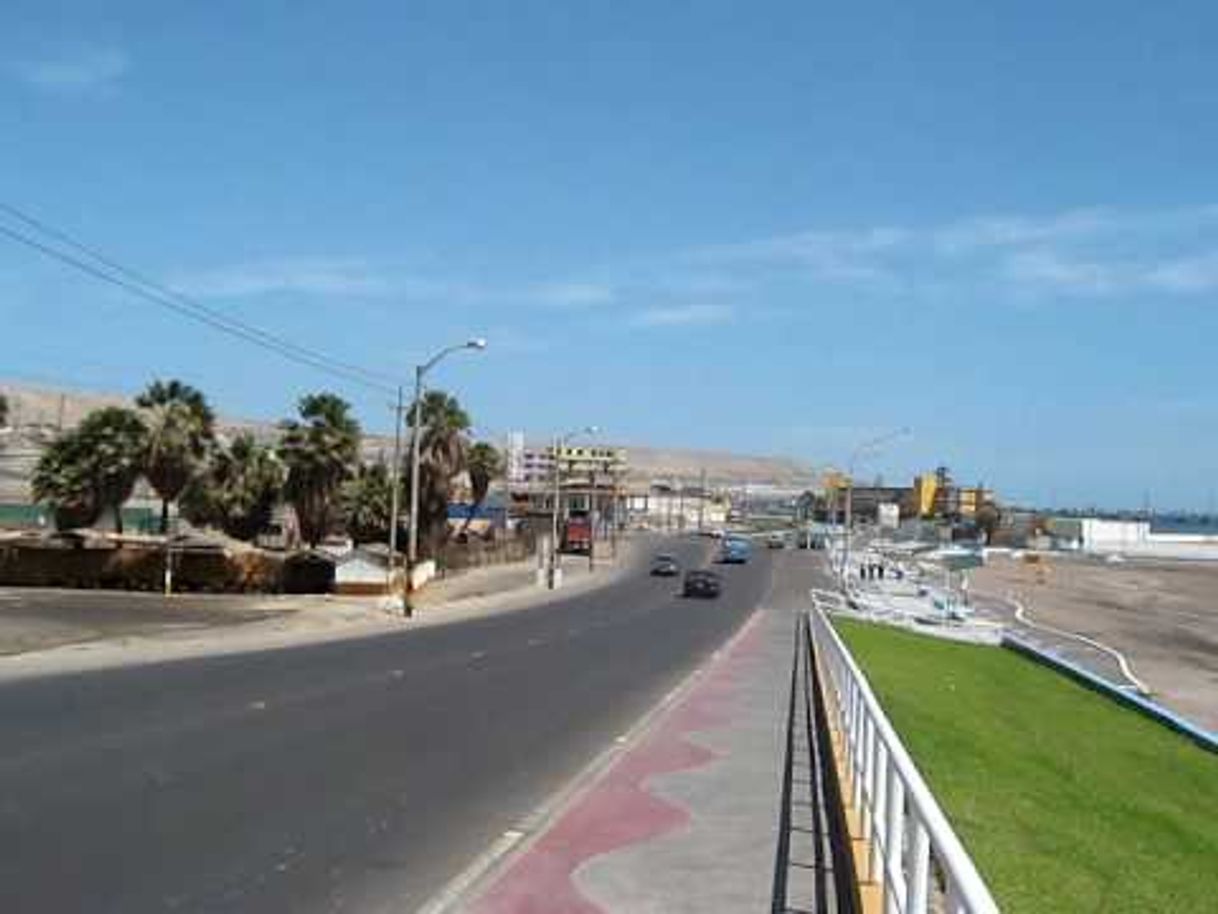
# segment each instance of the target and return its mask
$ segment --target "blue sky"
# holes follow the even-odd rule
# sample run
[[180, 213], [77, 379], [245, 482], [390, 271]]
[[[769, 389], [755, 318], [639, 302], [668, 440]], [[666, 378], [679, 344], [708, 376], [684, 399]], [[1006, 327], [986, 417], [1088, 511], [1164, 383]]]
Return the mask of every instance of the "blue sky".
[[[940, 463], [1024, 501], [1111, 505], [1206, 506], [1215, 487], [1218, 228], [1215, 7], [1205, 2], [819, 3], [702, 2], [62, 3], [16, 1], [0, 12], [0, 196], [228, 314], [370, 368], [401, 375], [432, 348], [475, 334], [490, 338], [488, 352], [446, 362], [434, 379], [466, 400], [484, 435], [521, 427], [538, 436], [594, 421], [617, 441], [724, 448], [842, 462], [857, 442], [904, 424], [914, 433], [868, 461], [863, 472], [894, 478]], [[131, 391], [155, 375], [177, 375], [199, 385], [228, 414], [280, 417], [301, 392], [329, 386], [352, 399], [368, 427], [390, 427], [382, 394], [347, 386], [134, 300], [0, 238], [0, 318], [7, 343], [0, 376]]]

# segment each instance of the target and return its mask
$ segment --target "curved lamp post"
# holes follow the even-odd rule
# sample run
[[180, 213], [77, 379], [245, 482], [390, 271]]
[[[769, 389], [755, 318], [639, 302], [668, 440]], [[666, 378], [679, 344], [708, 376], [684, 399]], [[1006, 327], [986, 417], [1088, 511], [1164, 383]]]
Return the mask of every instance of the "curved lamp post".
[[843, 576], [847, 573], [851, 541], [852, 527], [852, 508], [855, 468], [856, 464], [860, 457], [869, 452], [873, 452], [882, 445], [892, 440], [910, 434], [910, 428], [902, 427], [864, 442], [855, 448], [851, 454], [848, 463], [848, 483], [846, 499], [845, 533], [841, 572]]
[[[488, 342], [482, 338], [473, 338], [465, 342], [445, 347], [424, 362], [415, 367], [415, 388], [412, 410], [413, 415], [411, 439], [411, 482], [406, 577], [404, 592], [404, 606], [406, 613], [410, 614], [409, 594], [412, 574], [418, 558], [418, 517], [421, 416], [424, 377], [436, 364], [449, 355], [464, 350], [485, 350]], [[390, 535], [390, 555], [391, 563], [396, 554], [397, 520], [399, 509], [400, 449], [400, 431], [401, 411], [399, 394], [399, 411], [395, 433], [394, 480], [392, 495]]]

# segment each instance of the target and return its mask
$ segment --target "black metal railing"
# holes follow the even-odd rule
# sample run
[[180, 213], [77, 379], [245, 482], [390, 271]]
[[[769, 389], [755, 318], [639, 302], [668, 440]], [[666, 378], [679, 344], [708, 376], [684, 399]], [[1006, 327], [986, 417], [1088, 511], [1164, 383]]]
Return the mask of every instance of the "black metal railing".
[[[771, 909], [772, 914], [854, 914], [861, 910], [849, 842], [849, 834], [832, 749], [824, 698], [816, 673], [814, 647], [806, 613], [796, 617], [790, 683], [786, 714], [786, 732]], [[805, 751], [807, 780], [797, 780], [795, 774], [800, 748]], [[792, 834], [802, 833], [801, 852], [807, 859], [793, 859]], [[793, 810], [806, 804], [810, 813], [806, 821], [796, 824]], [[803, 729], [803, 747], [796, 729]]]

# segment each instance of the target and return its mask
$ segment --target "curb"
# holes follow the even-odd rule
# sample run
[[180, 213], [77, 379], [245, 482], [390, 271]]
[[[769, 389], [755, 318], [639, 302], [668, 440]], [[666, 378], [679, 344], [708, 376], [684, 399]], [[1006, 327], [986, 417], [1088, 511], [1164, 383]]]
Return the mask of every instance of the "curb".
[[1172, 711], [1138, 694], [1132, 693], [1121, 688], [1071, 662], [1045, 651], [1014, 635], [1006, 634], [1001, 642], [1003, 646], [1057, 672], [1064, 674], [1087, 688], [1130, 708], [1180, 734], [1191, 740], [1204, 750], [1218, 754], [1218, 735], [1205, 730]]

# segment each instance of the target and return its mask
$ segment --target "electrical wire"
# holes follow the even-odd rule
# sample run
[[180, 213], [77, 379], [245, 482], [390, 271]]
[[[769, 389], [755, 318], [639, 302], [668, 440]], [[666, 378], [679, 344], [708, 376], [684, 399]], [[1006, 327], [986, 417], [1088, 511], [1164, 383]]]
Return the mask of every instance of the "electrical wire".
[[102, 253], [78, 241], [72, 236], [0, 200], [0, 210], [39, 232], [101, 264], [100, 267], [8, 226], [0, 224], [0, 234], [101, 281], [111, 284], [154, 304], [270, 351], [290, 360], [368, 388], [395, 394], [398, 380], [389, 375], [366, 369], [299, 345], [224, 314], [121, 264]]

